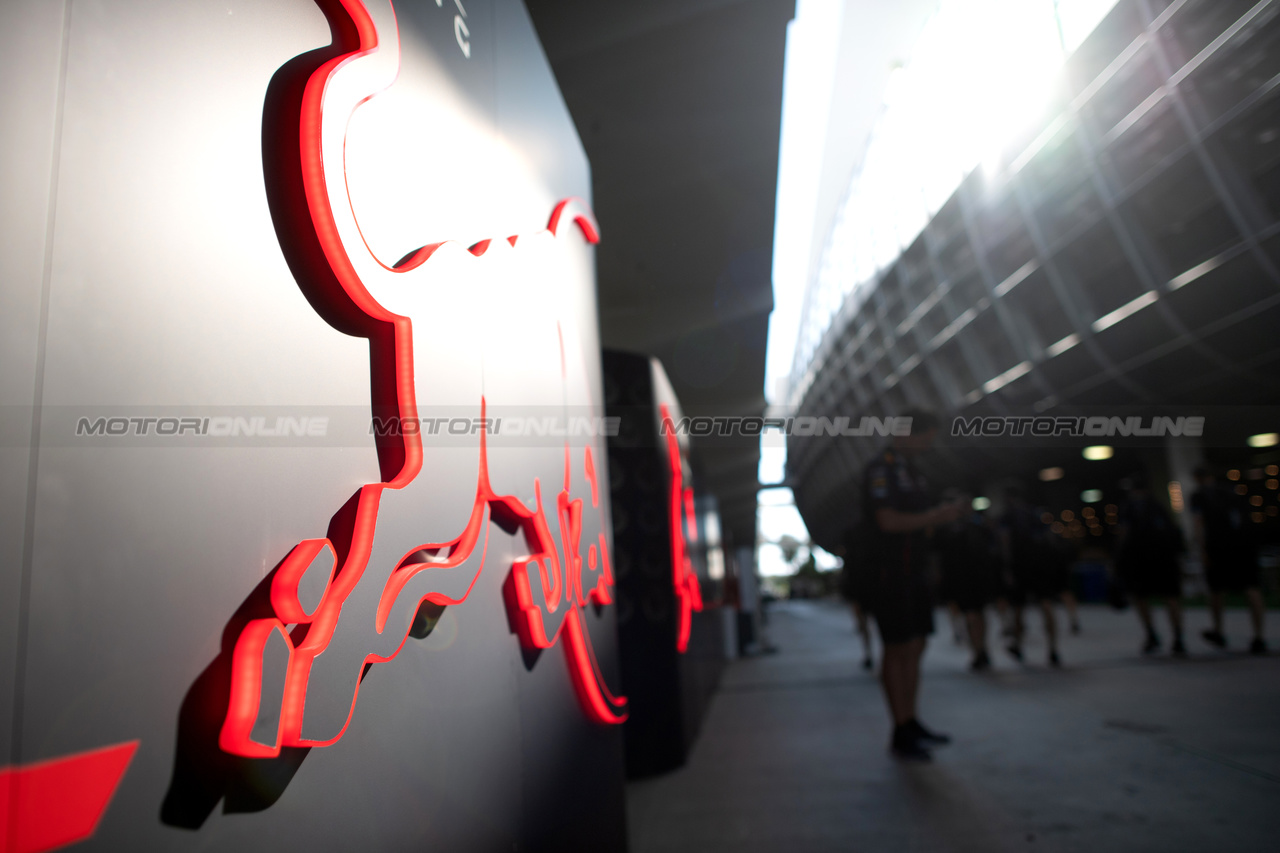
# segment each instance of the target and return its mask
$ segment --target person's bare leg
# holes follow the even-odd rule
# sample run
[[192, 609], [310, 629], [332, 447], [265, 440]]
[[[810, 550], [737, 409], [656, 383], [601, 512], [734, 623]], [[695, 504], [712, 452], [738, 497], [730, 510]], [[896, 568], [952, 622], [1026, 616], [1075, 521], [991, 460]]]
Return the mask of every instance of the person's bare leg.
[[1011, 632], [1008, 638], [1007, 649], [1020, 663], [1023, 659], [1022, 654], [1022, 644], [1025, 631], [1024, 612], [1024, 605], [1010, 603], [1010, 622]]
[[911, 643], [883, 644], [881, 666], [881, 680], [890, 715], [895, 727], [905, 724], [913, 717], [910, 705], [910, 692], [907, 686], [910, 667]]
[[1173, 635], [1172, 652], [1175, 657], [1186, 657], [1187, 651], [1183, 639], [1182, 629], [1183, 625], [1181, 600], [1177, 597], [1171, 597], [1166, 600], [1171, 628]]
[[1216, 633], [1220, 635], [1224, 634], [1224, 622], [1223, 618], [1224, 602], [1224, 594], [1220, 592], [1211, 592], [1209, 596], [1209, 602], [1212, 625], [1212, 630]]
[[1149, 603], [1146, 598], [1136, 597], [1132, 600], [1146, 636], [1146, 643], [1143, 651], [1149, 653], [1159, 648], [1159, 639], [1154, 627]]
[[916, 716], [916, 706], [919, 684], [920, 659], [925, 646], [925, 638], [916, 638], [909, 641], [882, 646], [882, 677], [886, 698], [894, 725], [890, 748], [897, 757], [916, 760], [930, 760], [930, 753], [925, 744], [930, 746], [948, 743], [950, 738], [929, 731], [922, 726]]
[[1140, 598], [1134, 598], [1133, 602], [1141, 624], [1146, 633], [1150, 634], [1154, 631], [1151, 619], [1150, 609], [1146, 599]]
[[995, 605], [997, 614], [998, 621], [1001, 631], [1005, 632], [1010, 623], [1010, 605], [1007, 599], [1002, 597], [996, 599]]
[[1056, 617], [1053, 608], [1053, 602], [1047, 598], [1042, 598], [1040, 604], [1044, 622], [1044, 626], [1049, 652], [1049, 660], [1051, 664], [1057, 665], [1058, 656]]
[[872, 641], [867, 617], [861, 606], [855, 602], [851, 606], [856, 630], [862, 643], [864, 668], [869, 670], [872, 665]]
[[917, 713], [917, 703], [920, 679], [920, 664], [926, 642], [924, 637], [912, 639], [907, 645], [909, 650], [907, 659], [906, 670], [905, 696], [909, 712], [908, 719], [916, 719]]
[[1265, 614], [1265, 603], [1260, 588], [1252, 587], [1246, 590], [1246, 595], [1248, 600], [1253, 631], [1254, 640], [1264, 640]]
[[1182, 603], [1180, 599], [1176, 597], [1171, 597], [1167, 601], [1170, 623], [1176, 642], [1182, 639], [1183, 624], [1182, 615]]
[[965, 614], [970, 644], [975, 656], [987, 655], [987, 629], [984, 609], [978, 610], [970, 611]]
[[1078, 634], [1080, 630], [1078, 607], [1078, 602], [1076, 597], [1072, 591], [1068, 590], [1062, 593], [1061, 598], [1068, 617], [1070, 630], [1074, 634]]
[[961, 645], [965, 643], [964, 618], [958, 606], [955, 602], [948, 602], [946, 607], [954, 641], [957, 645]]

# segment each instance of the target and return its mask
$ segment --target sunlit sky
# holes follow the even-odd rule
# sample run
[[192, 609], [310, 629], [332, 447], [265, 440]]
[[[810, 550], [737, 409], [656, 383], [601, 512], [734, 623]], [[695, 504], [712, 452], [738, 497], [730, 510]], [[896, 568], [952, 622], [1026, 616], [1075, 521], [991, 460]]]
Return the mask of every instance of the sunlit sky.
[[[774, 303], [766, 361], [766, 395], [775, 406], [790, 403], [788, 386], [798, 350], [806, 360], [844, 299], [853, 298], [918, 235], [923, 226], [974, 167], [997, 168], [1009, 140], [1044, 114], [1063, 62], [1113, 6], [1116, 0], [941, 0], [905, 63], [891, 72], [880, 113], [832, 223], [814, 222], [831, 110], [835, 109], [833, 86], [845, 16], [859, 14], [860, 0], [799, 0], [787, 35], [773, 266]], [[759, 571], [767, 576], [792, 573], [775, 542], [785, 534], [806, 542], [808, 536], [788, 488], [762, 490], [759, 505]], [[762, 438], [761, 484], [782, 481], [786, 449], [780, 436]], [[815, 236], [824, 244], [816, 270], [809, 267]], [[834, 556], [816, 553], [819, 567], [839, 565]]]

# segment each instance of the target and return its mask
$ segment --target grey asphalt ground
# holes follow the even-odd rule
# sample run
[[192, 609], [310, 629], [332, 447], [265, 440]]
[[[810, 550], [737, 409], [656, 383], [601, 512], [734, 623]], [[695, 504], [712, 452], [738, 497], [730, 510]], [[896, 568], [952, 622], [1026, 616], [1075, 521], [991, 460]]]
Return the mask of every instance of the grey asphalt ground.
[[888, 720], [874, 675], [858, 668], [861, 653], [847, 610], [833, 601], [798, 601], [775, 604], [767, 630], [779, 653], [735, 662], [724, 676], [688, 765], [673, 774], [628, 785], [628, 821], [632, 853], [668, 851], [802, 853], [809, 851], [1270, 851], [1280, 850], [1280, 653], [1280, 612], [1268, 613], [1271, 657], [1246, 656], [1247, 618], [1243, 611], [1229, 611], [1227, 626], [1235, 651], [1213, 651], [1198, 636], [1209, 620], [1205, 609], [1187, 611], [1189, 660], [1142, 656], [1136, 615], [1095, 606], [1082, 609], [1083, 633], [1062, 639], [1063, 670], [1049, 670], [1038, 614], [1030, 614], [1025, 666], [997, 651], [995, 670], [980, 676], [967, 671], [968, 651], [954, 643], [945, 615], [939, 611], [925, 662], [920, 718], [955, 738], [930, 764], [902, 764], [887, 754]]

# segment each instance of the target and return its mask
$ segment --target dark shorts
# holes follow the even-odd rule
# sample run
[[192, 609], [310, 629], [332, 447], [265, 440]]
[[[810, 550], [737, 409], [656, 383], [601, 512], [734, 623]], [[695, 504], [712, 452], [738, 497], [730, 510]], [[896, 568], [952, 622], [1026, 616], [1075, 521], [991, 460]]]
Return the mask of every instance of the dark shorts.
[[991, 567], [980, 563], [962, 562], [957, 561], [944, 566], [940, 585], [939, 596], [943, 602], [952, 603], [963, 612], [972, 612], [981, 610], [987, 606], [996, 595], [997, 582]]
[[982, 579], [976, 579], [967, 584], [961, 585], [953, 591], [951, 599], [959, 610], [966, 613], [981, 611], [990, 603], [993, 597], [991, 584]]
[[870, 607], [883, 643], [887, 645], [907, 642], [929, 636], [934, 631], [933, 614], [933, 602], [928, 585], [921, 573], [903, 577], [883, 572]]
[[1206, 582], [1212, 592], [1240, 592], [1260, 586], [1260, 575], [1256, 558], [1251, 554], [1216, 554], [1210, 553], [1205, 571]]
[[865, 607], [871, 596], [873, 586], [870, 582], [869, 573], [865, 568], [856, 568], [847, 564], [841, 571], [839, 586], [839, 592], [846, 602]]
[[1054, 564], [1034, 564], [1036, 565], [1014, 566], [1012, 572], [1016, 603], [1021, 604], [1029, 600], [1034, 601], [1047, 599], [1051, 600], [1059, 598], [1068, 588], [1069, 580], [1067, 573], [1061, 566]]
[[1160, 597], [1165, 598], [1175, 598], [1181, 595], [1179, 568], [1176, 562], [1154, 561], [1124, 563], [1118, 567], [1118, 573], [1123, 582], [1125, 589], [1130, 595], [1140, 598]]

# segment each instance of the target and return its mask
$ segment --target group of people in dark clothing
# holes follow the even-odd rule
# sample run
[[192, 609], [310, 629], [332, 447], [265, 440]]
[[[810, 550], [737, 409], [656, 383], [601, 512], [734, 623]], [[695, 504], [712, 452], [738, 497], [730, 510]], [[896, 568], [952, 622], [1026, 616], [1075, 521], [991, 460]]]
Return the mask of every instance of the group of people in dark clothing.
[[1070, 561], [1062, 540], [1051, 533], [1041, 517], [1019, 489], [1011, 488], [1005, 493], [1006, 509], [999, 518], [977, 509], [956, 522], [934, 532], [941, 571], [939, 599], [963, 617], [973, 657], [971, 668], [978, 672], [992, 667], [987, 644], [986, 608], [994, 603], [1006, 620], [1007, 652], [1020, 662], [1023, 658], [1022, 647], [1026, 630], [1024, 611], [1030, 605], [1040, 609], [1048, 644], [1048, 664], [1054, 667], [1060, 666], [1057, 620], [1053, 604], [1066, 604], [1072, 631], [1079, 632], [1074, 599], [1069, 588]]
[[[911, 435], [899, 436], [865, 470], [862, 492], [863, 514], [846, 534], [841, 593], [851, 605], [864, 652], [863, 668], [873, 669], [869, 621], [874, 620], [882, 644], [880, 679], [893, 725], [891, 753], [903, 759], [930, 760], [932, 748], [949, 742], [949, 737], [925, 727], [917, 717], [920, 661], [933, 626], [935, 602], [945, 603], [957, 615], [972, 653], [971, 668], [977, 672], [991, 668], [986, 611], [993, 603], [1003, 618], [1007, 653], [1023, 661], [1024, 611], [1033, 606], [1041, 612], [1051, 668], [1062, 666], [1056, 605], [1064, 604], [1072, 633], [1081, 630], [1069, 581], [1073, 550], [1017, 487], [1007, 488], [999, 517], [977, 508], [969, 497], [952, 489], [936, 502], [914, 459], [931, 446], [937, 434], [938, 420], [929, 412], [913, 411]], [[1181, 558], [1188, 548], [1179, 526], [1138, 477], [1126, 483], [1128, 498], [1118, 512], [1112, 583], [1118, 598], [1132, 601], [1145, 633], [1143, 653], [1158, 653], [1162, 644], [1152, 618], [1151, 601], [1163, 600], [1168, 606], [1174, 656], [1186, 656], [1181, 609]], [[1243, 591], [1248, 596], [1254, 634], [1250, 652], [1266, 653], [1263, 635], [1264, 602], [1258, 585], [1257, 544], [1251, 538], [1247, 508], [1234, 491], [1219, 486], [1211, 471], [1204, 467], [1196, 472], [1198, 488], [1189, 505], [1195, 522], [1195, 547], [1205, 569], [1214, 626], [1202, 635], [1213, 646], [1226, 647], [1222, 618], [1224, 592]]]

